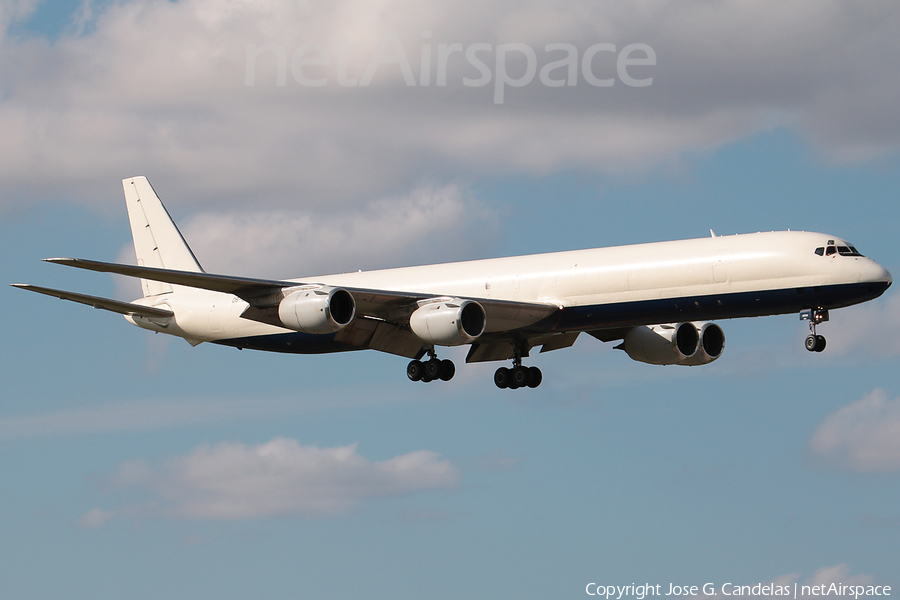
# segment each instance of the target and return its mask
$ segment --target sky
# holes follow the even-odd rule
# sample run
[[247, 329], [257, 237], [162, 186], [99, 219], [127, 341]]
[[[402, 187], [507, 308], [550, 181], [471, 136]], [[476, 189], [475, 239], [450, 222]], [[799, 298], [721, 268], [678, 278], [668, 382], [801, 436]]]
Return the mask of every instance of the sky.
[[[675, 239], [782, 229], [820, 230], [846, 239], [897, 275], [900, 270], [895, 224], [900, 220], [900, 5], [887, 1], [800, 0], [541, 2], [122, 0], [117, 2], [6, 0], [0, 3], [0, 261], [3, 282], [26, 282], [132, 301], [141, 291], [133, 281], [41, 263], [42, 257], [71, 256], [107, 261], [134, 261], [120, 180], [147, 175], [207, 271], [261, 277], [286, 277]], [[458, 365], [451, 383], [411, 384], [402, 358], [370, 352], [294, 357], [185, 342], [134, 328], [117, 315], [4, 287], [0, 293], [0, 457], [0, 589], [10, 598], [587, 598], [585, 585], [766, 583], [900, 585], [900, 297], [894, 289], [868, 304], [837, 310], [819, 330], [829, 341], [824, 354], [805, 352], [806, 325], [793, 315], [721, 322], [728, 342], [723, 357], [703, 367], [650, 367], [586, 335], [571, 348], [530, 358], [545, 374], [540, 389], [511, 392], [493, 387], [494, 364], [464, 365], [465, 348], [441, 351]]]

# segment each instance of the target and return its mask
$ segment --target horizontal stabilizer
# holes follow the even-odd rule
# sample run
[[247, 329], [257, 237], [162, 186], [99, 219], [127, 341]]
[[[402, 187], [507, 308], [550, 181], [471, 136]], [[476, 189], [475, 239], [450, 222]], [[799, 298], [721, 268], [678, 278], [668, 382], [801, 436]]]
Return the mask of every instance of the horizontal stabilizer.
[[274, 292], [297, 284], [289, 282], [238, 277], [158, 268], [142, 266], [127, 265], [73, 258], [47, 258], [46, 262], [100, 272], [105, 272], [179, 285], [238, 295], [242, 297]]
[[91, 306], [95, 308], [107, 310], [125, 315], [136, 315], [151, 318], [165, 318], [174, 316], [173, 311], [126, 302], [65, 291], [26, 284], [11, 284], [12, 286], [42, 294]]

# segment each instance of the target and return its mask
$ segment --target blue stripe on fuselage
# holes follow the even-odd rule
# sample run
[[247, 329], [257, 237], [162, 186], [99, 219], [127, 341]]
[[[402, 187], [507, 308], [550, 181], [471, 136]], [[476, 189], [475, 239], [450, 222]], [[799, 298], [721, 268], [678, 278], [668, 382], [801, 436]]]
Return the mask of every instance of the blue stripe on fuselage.
[[584, 306], [569, 307], [540, 323], [538, 329], [546, 331], [549, 319], [554, 321], [551, 330], [585, 330], [623, 327], [685, 321], [702, 321], [796, 313], [810, 308], [833, 309], [852, 305], [876, 298], [891, 285], [887, 282], [874, 283], [860, 283], [695, 296]]

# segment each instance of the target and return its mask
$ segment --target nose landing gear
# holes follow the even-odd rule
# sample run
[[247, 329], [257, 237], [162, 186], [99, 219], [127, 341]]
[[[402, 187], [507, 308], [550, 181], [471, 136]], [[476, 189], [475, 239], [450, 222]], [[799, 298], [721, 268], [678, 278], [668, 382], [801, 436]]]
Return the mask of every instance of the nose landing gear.
[[816, 326], [829, 320], [829, 312], [825, 309], [811, 309], [800, 312], [800, 319], [809, 321], [810, 334], [805, 340], [805, 346], [808, 351], [813, 352], [822, 352], [826, 346], [826, 340], [824, 336], [816, 334]]

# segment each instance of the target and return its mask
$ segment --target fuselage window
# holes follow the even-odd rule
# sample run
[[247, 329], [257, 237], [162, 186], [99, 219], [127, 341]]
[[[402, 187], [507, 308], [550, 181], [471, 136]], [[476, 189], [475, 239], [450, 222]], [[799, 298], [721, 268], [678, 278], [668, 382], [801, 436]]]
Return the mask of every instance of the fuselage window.
[[815, 254], [819, 256], [823, 256], [824, 254], [824, 247], [819, 247], [815, 249]]

